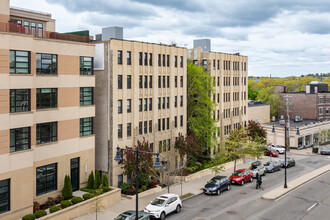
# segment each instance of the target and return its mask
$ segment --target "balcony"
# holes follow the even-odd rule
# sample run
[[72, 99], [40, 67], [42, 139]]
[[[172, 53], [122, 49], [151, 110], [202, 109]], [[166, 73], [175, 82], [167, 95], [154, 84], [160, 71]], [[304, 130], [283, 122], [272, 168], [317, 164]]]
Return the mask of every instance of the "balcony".
[[78, 42], [89, 43], [90, 41], [89, 37], [85, 36], [80, 36], [78, 35], [61, 33], [45, 31], [43, 29], [33, 28], [28, 28], [21, 25], [19, 25], [15, 22], [3, 23], [0, 22], [0, 31], [5, 32], [18, 33], [30, 35], [35, 36], [33, 37], [52, 39], [62, 40], [73, 41]]

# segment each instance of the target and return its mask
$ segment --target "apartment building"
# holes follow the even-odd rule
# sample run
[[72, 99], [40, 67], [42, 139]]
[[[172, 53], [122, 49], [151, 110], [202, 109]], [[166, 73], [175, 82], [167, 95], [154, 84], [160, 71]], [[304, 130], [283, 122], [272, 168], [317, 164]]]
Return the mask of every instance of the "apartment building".
[[[114, 160], [117, 145], [121, 148], [133, 147], [144, 138], [148, 142], [152, 152], [160, 152], [160, 159], [167, 168], [171, 169], [178, 166], [178, 159], [173, 146], [178, 133], [186, 134], [186, 55], [186, 49], [180, 47], [118, 39], [95, 42], [96, 46], [94, 71], [96, 76], [96, 92], [95, 96], [96, 110], [95, 126], [96, 136], [96, 169], [108, 174], [110, 185], [119, 186], [124, 182], [131, 183], [131, 177], [123, 174], [122, 164]], [[107, 34], [103, 31], [102, 35], [111, 36]]]
[[55, 23], [50, 14], [17, 8], [11, 8], [9, 0], [0, 0], [0, 11], [0, 219], [18, 219], [25, 215], [33, 212], [33, 202], [38, 201], [41, 205], [50, 197], [55, 197], [60, 194], [64, 184], [64, 176], [67, 174], [71, 176], [73, 190], [77, 190], [87, 182], [88, 174], [94, 170], [95, 140], [93, 133], [93, 119], [95, 115], [95, 107], [93, 101], [93, 94], [95, 83], [92, 66], [94, 54], [94, 45], [87, 43], [90, 39], [79, 36], [61, 34], [54, 32]]
[[210, 39], [201, 39], [199, 40], [194, 40], [194, 48], [188, 50], [188, 59], [196, 65], [202, 67], [212, 75], [215, 85], [214, 89], [215, 91], [213, 95], [212, 100], [216, 103], [215, 112], [213, 112], [213, 118], [217, 121], [217, 125], [219, 129], [216, 135], [219, 143], [229, 136], [231, 130], [238, 128], [241, 126], [247, 126], [248, 120], [247, 114], [248, 96], [247, 92], [248, 90], [248, 58], [239, 54], [240, 53], [233, 54], [214, 52], [211, 51]]

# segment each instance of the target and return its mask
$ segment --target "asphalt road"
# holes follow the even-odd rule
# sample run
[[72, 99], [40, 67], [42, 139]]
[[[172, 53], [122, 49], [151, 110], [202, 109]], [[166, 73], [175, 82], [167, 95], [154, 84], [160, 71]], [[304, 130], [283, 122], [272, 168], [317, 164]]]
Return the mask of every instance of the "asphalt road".
[[[175, 213], [168, 215], [166, 219], [208, 220], [229, 219], [272, 219], [301, 219], [299, 213], [309, 205], [306, 210], [315, 203], [313, 199], [303, 207], [300, 200], [305, 201], [305, 200], [297, 198], [293, 201], [287, 201], [284, 198], [276, 202], [261, 199], [261, 197], [264, 193], [284, 184], [284, 168], [283, 170], [271, 174], [267, 174], [263, 179], [263, 183], [261, 189], [255, 189], [255, 181], [252, 183], [247, 183], [243, 186], [232, 185], [231, 190], [223, 192], [219, 196], [215, 195], [206, 195], [202, 194], [184, 201], [182, 210], [179, 214]], [[330, 163], [330, 158], [326, 156], [315, 155], [311, 156], [292, 155], [296, 160], [296, 166], [287, 169], [287, 176], [289, 181], [313, 170], [326, 165]], [[313, 194], [314, 196], [321, 195], [328, 193], [328, 197], [325, 197], [324, 201], [329, 203], [329, 188], [330, 180], [329, 182], [330, 173], [327, 179], [319, 183], [324, 185], [323, 186], [313, 187], [313, 191], [318, 191]], [[327, 185], [328, 187], [324, 193], [319, 191]], [[294, 210], [298, 213], [296, 216], [289, 211]], [[318, 207], [316, 204], [313, 208], [313, 214]], [[297, 210], [292, 208], [296, 206]], [[323, 208], [320, 204], [319, 208]], [[317, 218], [322, 220], [322, 217]], [[329, 217], [325, 219], [330, 219]]]

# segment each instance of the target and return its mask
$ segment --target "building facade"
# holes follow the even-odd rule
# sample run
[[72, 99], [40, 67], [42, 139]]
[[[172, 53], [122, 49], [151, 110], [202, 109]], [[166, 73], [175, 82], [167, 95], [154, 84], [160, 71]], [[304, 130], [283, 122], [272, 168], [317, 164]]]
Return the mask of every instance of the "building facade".
[[49, 14], [10, 7], [9, 1], [1, 0], [0, 11], [0, 167], [0, 219], [18, 219], [25, 215], [33, 212], [33, 202], [37, 201], [41, 204], [45, 203], [48, 197], [55, 197], [60, 194], [64, 184], [64, 175], [70, 175], [73, 189], [77, 190], [87, 182], [88, 174], [94, 170], [95, 139], [93, 133], [93, 119], [95, 115], [95, 107], [93, 101], [93, 93], [95, 85], [95, 77], [91, 68], [94, 55], [94, 45], [81, 42], [73, 36], [66, 35], [72, 40], [58, 40], [54, 31], [55, 23]]
[[248, 104], [248, 121], [252, 120], [260, 123], [261, 124], [270, 122], [270, 105], [265, 103], [263, 103], [260, 101], [249, 101]]
[[116, 39], [113, 39], [96, 43], [95, 63], [94, 67], [96, 76], [96, 92], [95, 96], [96, 110], [95, 128], [96, 134], [96, 169], [108, 174], [110, 185], [119, 186], [124, 182], [131, 183], [130, 177], [123, 174], [122, 164], [114, 161], [117, 145], [121, 148], [134, 147], [139, 139], [141, 141], [145, 138], [153, 152], [160, 152], [160, 160], [170, 169], [178, 167], [178, 158], [173, 147], [175, 140], [179, 133], [186, 134], [186, 71], [187, 49], [174, 46]]
[[[225, 138], [229, 136], [231, 130], [241, 127], [246, 127], [248, 122], [247, 112], [248, 98], [247, 90], [248, 86], [248, 59], [246, 56], [242, 56], [238, 54], [231, 54], [207, 51], [203, 50], [203, 48], [209, 48], [209, 42], [204, 40], [198, 42], [198, 48], [190, 49], [188, 51], [188, 59], [196, 65], [202, 67], [212, 75], [215, 85], [215, 93], [212, 98], [212, 99], [216, 104], [214, 115], [218, 129], [217, 136], [218, 143], [221, 143]], [[203, 42], [207, 44], [205, 47], [200, 47]]]

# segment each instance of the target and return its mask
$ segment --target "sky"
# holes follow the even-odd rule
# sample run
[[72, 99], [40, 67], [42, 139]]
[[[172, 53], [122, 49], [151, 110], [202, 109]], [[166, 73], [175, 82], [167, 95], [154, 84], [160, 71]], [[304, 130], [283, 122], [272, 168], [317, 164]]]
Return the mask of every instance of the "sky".
[[194, 39], [206, 38], [211, 39], [211, 50], [216, 52], [233, 53], [239, 52], [241, 55], [248, 56], [248, 66], [249, 76], [270, 76], [275, 77], [298, 76], [313, 73], [330, 73], [330, 0], [324, 0], [192, 0], [27, 0], [11, 0], [11, 6], [19, 7], [51, 13], [56, 22], [56, 32], [68, 32], [88, 29], [92, 35], [101, 33], [102, 27], [119, 26], [124, 27], [124, 39], [168, 44], [175, 43], [179, 46], [192, 48]]

